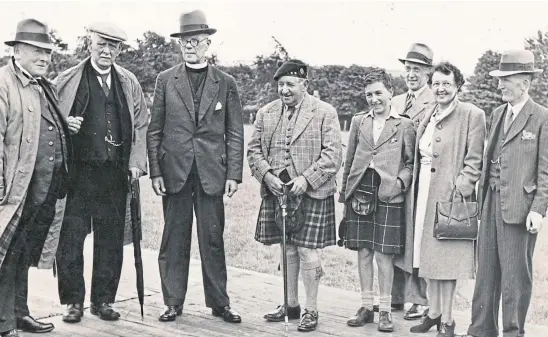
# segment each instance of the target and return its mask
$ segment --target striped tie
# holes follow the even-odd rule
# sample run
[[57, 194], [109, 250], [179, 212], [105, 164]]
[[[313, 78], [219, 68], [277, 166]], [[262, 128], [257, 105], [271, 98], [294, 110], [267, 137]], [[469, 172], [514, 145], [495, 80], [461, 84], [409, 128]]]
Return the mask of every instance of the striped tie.
[[408, 114], [407, 113], [412, 107], [414, 102], [414, 98], [415, 98], [413, 93], [411, 92], [409, 92], [406, 99], [406, 103], [405, 107], [404, 114]]

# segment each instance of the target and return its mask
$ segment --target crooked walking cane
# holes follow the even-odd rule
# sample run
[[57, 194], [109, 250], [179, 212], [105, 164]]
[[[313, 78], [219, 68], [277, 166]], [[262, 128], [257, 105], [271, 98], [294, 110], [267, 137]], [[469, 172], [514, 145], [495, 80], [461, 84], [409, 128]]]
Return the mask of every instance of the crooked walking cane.
[[289, 191], [289, 186], [283, 183], [283, 194], [281, 198], [280, 206], [282, 210], [282, 256], [283, 276], [284, 298], [284, 302], [283, 306], [284, 314], [285, 330], [288, 331], [288, 302], [287, 269], [287, 262], [286, 239], [286, 229], [287, 207], [287, 198]]

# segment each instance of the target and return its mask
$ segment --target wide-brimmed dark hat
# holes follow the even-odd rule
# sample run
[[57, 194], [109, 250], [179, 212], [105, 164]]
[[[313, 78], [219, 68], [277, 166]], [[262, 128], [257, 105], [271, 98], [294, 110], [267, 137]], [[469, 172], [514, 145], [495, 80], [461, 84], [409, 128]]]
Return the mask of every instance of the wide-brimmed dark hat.
[[171, 37], [179, 38], [185, 36], [201, 34], [207, 34], [211, 35], [215, 33], [217, 29], [209, 27], [204, 12], [200, 10], [194, 10], [194, 11], [182, 13], [179, 20], [180, 24], [180, 31], [176, 33], [170, 34]]
[[399, 61], [403, 63], [406, 61], [425, 65], [432, 66], [433, 56], [433, 51], [426, 45], [422, 43], [413, 43], [410, 48], [405, 58], [400, 58]]
[[13, 40], [5, 41], [5, 44], [12, 47], [18, 43], [23, 43], [35, 46], [42, 48], [51, 50], [55, 48], [55, 47], [50, 38], [48, 26], [45, 24], [35, 19], [24, 19], [18, 23], [15, 37]]
[[508, 76], [521, 73], [540, 73], [544, 71], [541, 69], [536, 69], [534, 63], [534, 55], [531, 51], [527, 50], [509, 50], [502, 53], [499, 65], [499, 69], [491, 71], [488, 75], [495, 77], [501, 77]]

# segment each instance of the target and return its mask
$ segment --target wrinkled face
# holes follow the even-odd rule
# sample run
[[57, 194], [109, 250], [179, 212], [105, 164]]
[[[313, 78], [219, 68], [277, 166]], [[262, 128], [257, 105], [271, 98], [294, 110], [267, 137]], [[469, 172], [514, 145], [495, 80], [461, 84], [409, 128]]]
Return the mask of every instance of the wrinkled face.
[[308, 86], [308, 80], [292, 76], [282, 76], [278, 81], [278, 93], [282, 102], [288, 106], [294, 106], [298, 104], [303, 98]]
[[89, 46], [88, 48], [91, 54], [92, 59], [98, 67], [104, 70], [108, 69], [114, 63], [116, 58], [119, 54], [121, 50], [121, 42], [106, 39], [95, 33], [91, 33], [89, 37], [90, 37]]
[[211, 42], [208, 34], [200, 34], [196, 35], [187, 36], [183, 37], [178, 40], [183, 56], [185, 62], [193, 64], [202, 63], [206, 60], [205, 55], [208, 49]]
[[454, 74], [452, 72], [448, 75], [438, 71], [433, 73], [432, 78], [432, 88], [434, 92], [437, 101], [440, 105], [445, 106], [451, 103], [457, 94], [458, 92], [458, 88], [455, 82]]
[[409, 90], [415, 91], [420, 89], [427, 83], [429, 74], [429, 67], [416, 63], [405, 61], [405, 81], [407, 86]]
[[502, 97], [503, 101], [512, 103], [520, 99], [528, 90], [530, 83], [530, 79], [527, 75], [521, 74], [517, 74], [498, 78], [498, 88], [502, 93]]
[[44, 77], [47, 73], [48, 67], [51, 61], [52, 50], [46, 49], [31, 45], [23, 43], [18, 43], [14, 48], [14, 57], [23, 68], [34, 77]]
[[386, 88], [382, 82], [375, 82], [365, 86], [365, 95], [367, 102], [369, 106], [373, 111], [377, 115], [381, 115], [385, 113], [389, 113], [390, 109], [390, 102], [393, 95], [393, 91]]

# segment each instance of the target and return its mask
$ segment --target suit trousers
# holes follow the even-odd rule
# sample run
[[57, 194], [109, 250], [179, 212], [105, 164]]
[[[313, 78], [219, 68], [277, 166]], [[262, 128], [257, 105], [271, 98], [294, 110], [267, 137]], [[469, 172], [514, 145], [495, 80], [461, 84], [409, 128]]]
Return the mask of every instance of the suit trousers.
[[468, 330], [468, 334], [479, 337], [498, 337], [498, 318], [500, 302], [502, 296], [502, 309], [503, 337], [525, 336], [524, 325], [531, 297], [533, 273], [532, 268], [532, 260], [537, 236], [529, 233], [525, 224], [508, 224], [503, 221], [501, 207], [500, 192], [490, 188], [487, 194], [482, 213], [480, 230], [478, 238], [478, 265], [472, 305], [472, 322]]
[[409, 273], [397, 267], [394, 267], [394, 276], [392, 290], [392, 304], [403, 304], [408, 303], [419, 304], [424, 306], [428, 306], [427, 291], [427, 285], [424, 279], [419, 277], [413, 273]]
[[158, 259], [164, 303], [168, 305], [182, 305], [185, 300], [188, 283], [193, 217], [193, 209], [196, 215], [197, 225], [197, 234], [200, 254], [206, 306], [212, 308], [228, 306], [230, 302], [226, 290], [227, 276], [223, 236], [225, 221], [223, 195], [208, 195], [204, 191], [198, 175], [191, 173], [182, 189], [178, 192], [163, 197], [163, 208], [165, 223]]
[[93, 259], [93, 268], [91, 290], [91, 302], [95, 304], [110, 303], [114, 302], [119, 283], [123, 260], [123, 245], [125, 222], [128, 175], [120, 166], [110, 161], [102, 165], [83, 163], [75, 166], [73, 174], [75, 178], [73, 184], [68, 192], [66, 209], [57, 254], [58, 287], [61, 304], [75, 304], [84, 302], [86, 289], [83, 273], [84, 263], [83, 251], [85, 239], [92, 225], [94, 238]]

